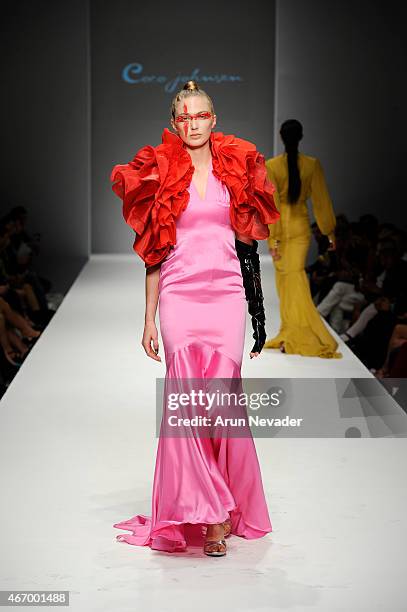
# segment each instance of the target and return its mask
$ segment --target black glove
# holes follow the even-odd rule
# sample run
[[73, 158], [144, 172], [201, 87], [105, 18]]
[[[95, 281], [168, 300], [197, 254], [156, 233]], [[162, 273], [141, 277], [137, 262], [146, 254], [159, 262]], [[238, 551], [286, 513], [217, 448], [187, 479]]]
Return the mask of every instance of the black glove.
[[263, 303], [263, 296], [261, 282], [260, 265], [259, 256], [257, 252], [258, 242], [254, 239], [252, 245], [247, 244], [235, 238], [235, 242], [236, 250], [240, 263], [243, 281], [249, 314], [251, 315], [252, 325], [254, 331], [253, 336], [255, 343], [251, 352], [256, 352], [260, 353], [266, 340], [265, 323], [265, 313]]

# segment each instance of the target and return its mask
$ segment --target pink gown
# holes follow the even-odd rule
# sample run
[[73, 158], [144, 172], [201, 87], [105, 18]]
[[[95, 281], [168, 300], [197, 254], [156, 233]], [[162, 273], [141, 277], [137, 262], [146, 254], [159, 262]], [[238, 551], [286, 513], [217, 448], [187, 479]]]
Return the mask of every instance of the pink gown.
[[[225, 185], [212, 174], [212, 163], [209, 169], [205, 198], [201, 199], [192, 180], [189, 188], [190, 198], [187, 207], [179, 217], [176, 224], [177, 243], [161, 264], [159, 284], [159, 309], [160, 329], [165, 351], [166, 379], [189, 378], [241, 378], [241, 366], [243, 353], [247, 307], [240, 266], [235, 247], [235, 235], [229, 220], [230, 195]], [[172, 552], [185, 550], [188, 545], [203, 546], [204, 525], [211, 523], [221, 523], [230, 517], [232, 521], [232, 534], [249, 539], [259, 538], [272, 531], [255, 445], [251, 433], [249, 437], [227, 437], [211, 438], [189, 437], [159, 437], [153, 484], [151, 516], [137, 515], [113, 526], [132, 533], [118, 535], [117, 539], [134, 545], [149, 546], [154, 549]]]

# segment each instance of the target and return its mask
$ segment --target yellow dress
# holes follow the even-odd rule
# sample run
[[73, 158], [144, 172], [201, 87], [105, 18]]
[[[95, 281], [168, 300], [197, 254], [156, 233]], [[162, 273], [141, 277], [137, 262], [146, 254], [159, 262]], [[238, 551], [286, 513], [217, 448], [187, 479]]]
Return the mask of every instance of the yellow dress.
[[275, 247], [278, 240], [278, 251], [281, 256], [280, 260], [274, 260], [276, 287], [280, 302], [280, 314], [281, 322], [279, 334], [265, 343], [264, 348], [280, 348], [280, 343], [284, 342], [285, 352], [289, 354], [296, 354], [326, 358], [341, 358], [342, 354], [336, 351], [338, 344], [328, 330], [316, 308], [311, 295], [309, 281], [304, 268], [311, 239], [311, 222], [308, 211], [307, 199], [311, 198], [314, 216], [318, 226], [322, 233], [333, 239], [336, 220], [321, 165], [318, 159], [299, 153], [298, 164], [302, 185], [299, 200], [295, 205], [287, 202], [288, 186], [287, 154], [285, 153], [266, 161], [268, 177], [276, 187], [275, 202], [280, 214], [280, 218], [277, 223], [269, 225], [268, 247]]

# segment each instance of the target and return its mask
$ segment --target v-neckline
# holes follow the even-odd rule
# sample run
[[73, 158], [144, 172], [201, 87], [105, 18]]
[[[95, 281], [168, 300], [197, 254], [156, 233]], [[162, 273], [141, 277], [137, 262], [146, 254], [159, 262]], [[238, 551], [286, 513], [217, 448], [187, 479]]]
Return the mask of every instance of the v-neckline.
[[211, 158], [208, 168], [208, 173], [207, 178], [204, 195], [204, 198], [201, 198], [201, 197], [193, 179], [194, 178], [191, 178], [191, 182], [200, 201], [202, 202], [206, 201], [210, 176], [212, 172], [212, 160]]

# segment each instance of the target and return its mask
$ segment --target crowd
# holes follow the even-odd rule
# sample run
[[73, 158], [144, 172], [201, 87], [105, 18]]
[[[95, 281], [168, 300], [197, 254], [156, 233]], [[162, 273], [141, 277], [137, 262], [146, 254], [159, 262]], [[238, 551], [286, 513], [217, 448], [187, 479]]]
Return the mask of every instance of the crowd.
[[30, 235], [26, 228], [28, 212], [23, 206], [15, 206], [0, 218], [0, 386], [0, 397], [4, 394], [7, 388], [53, 315], [58, 300], [53, 302], [51, 292], [52, 282], [36, 273], [34, 257], [40, 253], [40, 234]]
[[407, 232], [391, 223], [381, 223], [373, 214], [362, 215], [357, 222], [350, 222], [344, 214], [336, 216], [336, 250], [328, 250], [329, 242], [326, 236], [322, 235], [315, 222], [312, 227], [318, 250], [317, 259], [306, 268], [309, 277], [312, 296], [319, 312], [369, 370], [379, 377], [407, 377]]

